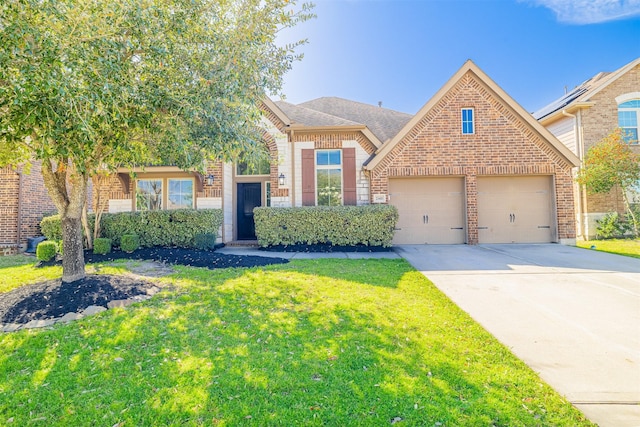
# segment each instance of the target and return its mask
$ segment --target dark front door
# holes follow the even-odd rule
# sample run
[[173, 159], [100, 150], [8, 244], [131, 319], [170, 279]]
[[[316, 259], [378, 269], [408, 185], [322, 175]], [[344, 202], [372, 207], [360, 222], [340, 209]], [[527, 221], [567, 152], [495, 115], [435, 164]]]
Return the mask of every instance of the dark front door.
[[237, 186], [237, 236], [238, 240], [256, 240], [253, 208], [261, 206], [261, 183], [239, 183]]

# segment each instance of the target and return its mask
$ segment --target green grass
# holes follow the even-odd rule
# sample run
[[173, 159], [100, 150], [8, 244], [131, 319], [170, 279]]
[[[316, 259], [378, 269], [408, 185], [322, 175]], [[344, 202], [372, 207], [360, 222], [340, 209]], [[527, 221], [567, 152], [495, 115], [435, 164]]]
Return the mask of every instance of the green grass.
[[576, 242], [578, 247], [590, 249], [593, 245], [595, 250], [632, 257], [640, 258], [640, 240], [636, 239], [612, 239], [610, 240], [602, 240], [580, 241]]
[[61, 277], [62, 272], [61, 266], [57, 266], [37, 268], [35, 266], [38, 260], [34, 257], [22, 255], [14, 255], [12, 256], [0, 256], [0, 293], [7, 292], [22, 285], [36, 283]]
[[403, 260], [328, 260], [297, 261], [267, 268], [210, 270], [177, 266], [175, 275], [160, 280], [172, 285], [152, 299], [125, 309], [114, 309], [83, 320], [45, 330], [34, 330], [0, 335], [0, 425], [41, 425], [170, 426], [305, 425], [365, 426], [390, 425], [393, 419], [402, 419], [401, 426], [579, 426], [591, 424], [520, 361]]

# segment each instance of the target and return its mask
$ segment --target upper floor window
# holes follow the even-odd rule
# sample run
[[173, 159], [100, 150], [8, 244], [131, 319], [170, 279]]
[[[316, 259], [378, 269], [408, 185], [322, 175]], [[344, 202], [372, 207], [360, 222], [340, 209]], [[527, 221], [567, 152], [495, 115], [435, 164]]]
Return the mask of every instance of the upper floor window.
[[630, 144], [638, 144], [638, 125], [640, 113], [640, 99], [627, 101], [618, 105], [618, 125], [622, 130], [624, 141]]
[[465, 108], [461, 110], [462, 118], [462, 134], [474, 134], [475, 130], [474, 121], [474, 110], [471, 108]]
[[316, 194], [318, 206], [337, 206], [342, 205], [342, 150], [316, 150]]

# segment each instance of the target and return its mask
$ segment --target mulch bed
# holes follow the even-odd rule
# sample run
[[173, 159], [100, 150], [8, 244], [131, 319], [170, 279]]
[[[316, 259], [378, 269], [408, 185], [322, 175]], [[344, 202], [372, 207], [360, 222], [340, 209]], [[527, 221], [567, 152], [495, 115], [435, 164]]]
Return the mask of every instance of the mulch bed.
[[357, 245], [349, 246], [334, 246], [330, 244], [315, 244], [311, 245], [303, 244], [296, 244], [292, 245], [274, 245], [266, 247], [261, 247], [260, 250], [278, 252], [291, 252], [314, 253], [319, 253], [348, 252], [387, 252], [392, 251], [392, 247]]
[[[71, 312], [80, 312], [92, 305], [106, 306], [109, 301], [115, 300], [128, 299], [134, 296], [146, 294], [146, 290], [154, 286], [152, 282], [132, 276], [87, 275], [85, 279], [70, 283], [64, 283], [59, 279], [20, 287], [6, 293], [0, 294], [0, 323], [26, 323], [32, 320], [45, 320], [59, 317]], [[85, 262], [90, 263], [108, 262], [119, 259], [150, 260], [164, 263], [207, 268], [252, 267], [289, 262], [282, 258], [230, 255], [213, 252], [178, 248], [142, 248], [131, 254], [118, 251], [105, 255], [96, 255], [87, 251], [85, 255]], [[50, 265], [60, 261], [53, 261], [41, 265]]]

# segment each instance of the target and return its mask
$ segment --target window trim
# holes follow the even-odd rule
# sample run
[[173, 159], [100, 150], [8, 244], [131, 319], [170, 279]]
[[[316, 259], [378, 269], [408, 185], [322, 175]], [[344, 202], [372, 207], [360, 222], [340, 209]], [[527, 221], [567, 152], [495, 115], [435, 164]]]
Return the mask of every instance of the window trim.
[[[318, 149], [314, 150], [314, 174], [315, 196], [315, 206], [344, 206], [344, 154], [342, 148], [334, 148], [332, 149]], [[340, 170], [340, 205], [319, 205], [318, 194], [319, 190], [318, 181], [318, 169], [327, 170]], [[317, 158], [318, 160], [318, 154], [324, 152], [331, 152], [334, 151], [338, 151], [340, 154], [340, 164], [336, 165], [318, 165]]]
[[[196, 209], [197, 202], [196, 204], [198, 190], [195, 179], [192, 175], [180, 175], [172, 176], [156, 174], [155, 173], [148, 176], [137, 177], [134, 181], [134, 188], [132, 200], [132, 204], [133, 206], [132, 211], [136, 212], [149, 211], [147, 210], [140, 210], [137, 206], [137, 201], [138, 181], [161, 181], [162, 185], [161, 208], [158, 210]], [[190, 208], [174, 208], [170, 209], [168, 208], [169, 186], [169, 180], [175, 180], [188, 180], [192, 181], [192, 188], [193, 192], [192, 205]]]
[[[474, 135], [475, 133], [475, 109], [472, 107], [466, 107], [461, 109], [461, 131], [462, 135]], [[471, 119], [469, 120], [465, 120], [465, 112], [467, 112], [468, 111], [472, 112], [471, 113]], [[471, 128], [471, 132], [466, 132], [465, 129], [465, 124], [469, 124], [470, 122]]]
[[[639, 145], [640, 143], [639, 139], [640, 135], [640, 105], [631, 107], [622, 106], [626, 103], [633, 101], [638, 101], [640, 104], [640, 98], [632, 98], [626, 99], [626, 97], [623, 101], [618, 103], [618, 127], [622, 130], [622, 134], [624, 141], [630, 145]], [[630, 112], [635, 114], [635, 126], [622, 126], [620, 119], [620, 113], [624, 112]], [[625, 129], [631, 129], [635, 130], [635, 134], [636, 136], [635, 140], [628, 139], [624, 136], [626, 135]]]

